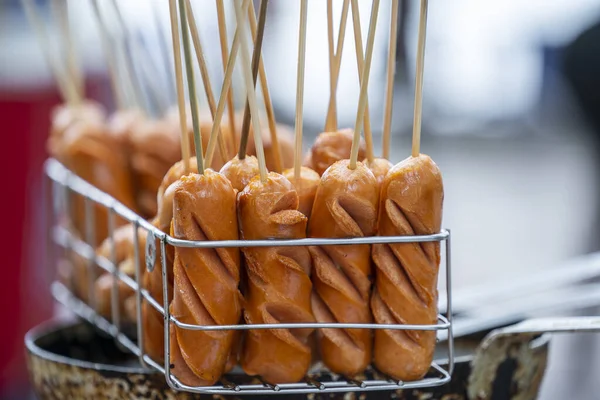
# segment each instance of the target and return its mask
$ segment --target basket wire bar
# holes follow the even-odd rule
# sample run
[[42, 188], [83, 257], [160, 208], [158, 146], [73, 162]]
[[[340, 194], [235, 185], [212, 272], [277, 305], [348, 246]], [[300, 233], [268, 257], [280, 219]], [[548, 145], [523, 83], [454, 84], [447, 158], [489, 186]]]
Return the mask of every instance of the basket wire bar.
[[[423, 388], [439, 386], [449, 382], [454, 369], [454, 348], [452, 326], [451, 255], [450, 230], [444, 230], [432, 235], [330, 239], [244, 240], [208, 241], [203, 242], [176, 239], [163, 232], [113, 198], [74, 174], [53, 158], [45, 162], [45, 172], [51, 183], [51, 215], [48, 219], [48, 243], [63, 249], [67, 256], [72, 253], [85, 259], [88, 276], [88, 302], [79, 299], [62, 283], [56, 281], [51, 284], [52, 293], [56, 300], [70, 308], [73, 312], [113, 337], [119, 344], [136, 356], [143, 367], [157, 370], [165, 376], [166, 383], [175, 390], [207, 394], [236, 395], [302, 394], [332, 392], [360, 392]], [[436, 323], [429, 325], [419, 325], [343, 323], [293, 323], [201, 326], [183, 323], [170, 314], [166, 250], [167, 245], [176, 247], [199, 248], [302, 246], [313, 246], [439, 242], [444, 241], [447, 315], [438, 314]], [[179, 381], [171, 372], [170, 357], [170, 328], [173, 324], [181, 329], [200, 331], [245, 330], [254, 329], [287, 329], [310, 328], [416, 330], [443, 332], [447, 330], [447, 344], [448, 366], [444, 368], [434, 362], [427, 377], [416, 381], [404, 382], [391, 379], [354, 380], [345, 378], [323, 381], [315, 379], [311, 369], [303, 382], [272, 385], [262, 381], [255, 384], [240, 384], [230, 381], [234, 375], [229, 375], [219, 381], [220, 385], [201, 387], [188, 386]], [[164, 363], [159, 363], [144, 352], [144, 328], [142, 310], [144, 300], [163, 316], [164, 328]], [[117, 262], [115, 232], [117, 215], [133, 225], [134, 278], [129, 276], [119, 269]], [[120, 281], [134, 291], [137, 342], [129, 338], [122, 330], [122, 324], [119, 287]], [[95, 281], [99, 271], [97, 267], [111, 275], [110, 304], [111, 315], [109, 320], [99, 314], [95, 300]], [[107, 210], [108, 228], [108, 242], [111, 246], [109, 259], [96, 253], [97, 245], [95, 235], [95, 208], [100, 206]], [[142, 264], [151, 270], [160, 256], [163, 297], [161, 301], [152, 297], [148, 291], [142, 287]], [[84, 198], [85, 222], [85, 241], [70, 231], [74, 218], [71, 197], [72, 193]], [[140, 261], [144, 257], [139, 248], [139, 230], [147, 234], [145, 264]], [[153, 256], [150, 263], [148, 256], [149, 250]]]

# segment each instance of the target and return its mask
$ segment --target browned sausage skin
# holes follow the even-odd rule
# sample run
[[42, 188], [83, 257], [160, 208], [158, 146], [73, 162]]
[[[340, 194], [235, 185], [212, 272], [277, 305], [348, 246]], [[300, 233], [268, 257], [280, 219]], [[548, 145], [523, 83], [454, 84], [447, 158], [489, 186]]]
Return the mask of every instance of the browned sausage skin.
[[[437, 282], [440, 259], [439, 242], [373, 245], [373, 257], [376, 267], [376, 280], [371, 305], [375, 322], [387, 324], [434, 324], [437, 319]], [[378, 227], [380, 236], [435, 234], [441, 230], [443, 198], [444, 198], [442, 177], [437, 165], [427, 156], [422, 154], [417, 157], [411, 157], [394, 166], [388, 173], [382, 185]], [[374, 363], [379, 370], [397, 379], [408, 381], [422, 378], [428, 370], [432, 360], [435, 347], [435, 331], [376, 330], [375, 334]]]
[[[246, 262], [248, 281], [245, 295], [246, 301], [244, 316], [247, 323], [280, 323], [314, 322], [310, 301], [312, 288], [310, 279], [311, 261], [309, 253], [305, 247], [249, 247], [243, 249]], [[242, 238], [250, 240], [271, 238], [284, 239], [296, 239], [305, 238], [307, 218], [298, 209], [298, 196], [291, 183], [282, 175], [270, 172], [265, 183], [257, 175], [239, 195], [239, 218]], [[242, 368], [250, 375], [259, 375], [268, 382], [273, 383], [296, 382], [303, 378], [309, 368], [311, 360], [311, 350], [308, 344], [308, 337], [313, 330], [308, 329], [251, 330], [246, 333], [245, 344], [241, 359]]]
[[253, 177], [259, 174], [259, 168], [257, 159], [253, 156], [247, 156], [241, 160], [236, 156], [225, 164], [222, 168], [220, 172], [222, 174], [230, 181], [235, 190], [239, 192], [243, 190]]
[[363, 162], [373, 173], [380, 187], [386, 176], [388, 172], [394, 165], [388, 160], [384, 158], [374, 158], [372, 162], [369, 162], [365, 159]]
[[[158, 229], [166, 233], [170, 232], [173, 215], [173, 200], [175, 189], [175, 184], [185, 173], [183, 159], [173, 165], [164, 176], [157, 193], [158, 215], [150, 222]], [[163, 316], [145, 300], [142, 304], [142, 313], [144, 344], [144, 350], [153, 359], [162, 363], [164, 359], [164, 333]], [[162, 305], [163, 299], [162, 276], [162, 262], [158, 256], [153, 271], [149, 273], [144, 267], [143, 280], [143, 286], [158, 303]], [[166, 245], [166, 260], [169, 302], [172, 300], [174, 247]], [[190, 157], [189, 166], [191, 172], [197, 173], [197, 163], [195, 157]], [[157, 240], [155, 245], [159, 248], [159, 241]]]
[[[312, 147], [305, 159], [303, 165], [313, 169], [322, 176], [326, 169], [338, 161], [350, 158], [353, 136], [353, 129], [344, 129], [339, 131], [329, 132], [324, 132], [319, 134]], [[366, 146], [364, 140], [361, 139], [358, 155], [360, 161], [366, 157]]]
[[[371, 261], [369, 245], [354, 245], [350, 246], [326, 246], [310, 248], [313, 261], [313, 311], [318, 322], [368, 323], [372, 321], [369, 301], [371, 290]], [[354, 170], [349, 169], [349, 160], [343, 160], [335, 163], [324, 173], [316, 195], [309, 227], [309, 237], [338, 238], [371, 236], [376, 233], [376, 221], [379, 193], [374, 175], [365, 165], [359, 162]], [[351, 377], [363, 372], [371, 361], [372, 335], [370, 331], [365, 329], [321, 329], [319, 333], [319, 346], [322, 358], [326, 366], [334, 372]]]
[[[242, 299], [238, 289], [240, 278], [240, 254], [237, 248], [207, 249], [176, 247], [173, 267], [174, 279], [173, 298], [170, 307], [171, 314], [182, 323], [200, 325], [236, 325], [241, 317]], [[175, 185], [173, 201], [173, 213], [172, 234], [175, 238], [195, 241], [238, 240], [238, 229], [235, 192], [229, 181], [219, 173], [206, 169], [202, 175], [192, 174], [182, 177]], [[170, 341], [172, 373], [185, 384], [202, 386], [214, 384], [224, 372], [233, 343], [234, 331], [195, 331], [183, 329], [171, 324], [171, 343]]]
[[284, 170], [283, 174], [293, 185], [299, 197], [299, 203], [298, 210], [304, 214], [308, 218], [310, 218], [311, 213], [317, 189], [320, 182], [320, 176], [313, 170], [307, 167], [301, 167], [299, 180], [296, 181], [295, 176], [295, 172], [293, 168]]

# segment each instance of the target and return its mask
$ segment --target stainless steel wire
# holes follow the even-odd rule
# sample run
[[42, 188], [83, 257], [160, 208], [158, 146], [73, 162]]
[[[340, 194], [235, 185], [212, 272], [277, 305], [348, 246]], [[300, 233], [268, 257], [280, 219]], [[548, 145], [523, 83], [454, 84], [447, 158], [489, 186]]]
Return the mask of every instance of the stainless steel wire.
[[[48, 202], [54, 226], [48, 227], [50, 240], [58, 247], [77, 254], [87, 261], [89, 300], [93, 300], [94, 282], [98, 268], [112, 275], [111, 297], [111, 322], [97, 312], [93, 301], [86, 303], [78, 298], [62, 283], [56, 282], [52, 283], [52, 293], [55, 298], [78, 315], [114, 337], [116, 341], [137, 357], [142, 366], [155, 369], [164, 374], [167, 384], [174, 389], [198, 393], [227, 395], [232, 394], [238, 395], [301, 394], [331, 392], [356, 392], [424, 388], [442, 385], [450, 381], [454, 366], [454, 347], [452, 329], [451, 253], [450, 231], [444, 230], [434, 235], [327, 239], [268, 240], [192, 241], [176, 239], [161, 231], [107, 194], [77, 176], [52, 158], [45, 163], [45, 171], [52, 184], [53, 199]], [[446, 292], [446, 316], [438, 315], [437, 323], [428, 325], [334, 323], [298, 323], [231, 325], [195, 325], [183, 323], [170, 314], [166, 254], [166, 246], [196, 248], [245, 247], [311, 246], [408, 243], [417, 242], [445, 242]], [[304, 382], [274, 385], [265, 383], [251, 384], [236, 384], [231, 375], [224, 378], [220, 385], [205, 387], [195, 387], [184, 385], [171, 373], [170, 356], [170, 328], [172, 324], [182, 329], [206, 331], [264, 329], [335, 328], [364, 329], [420, 330], [446, 333], [447, 356], [449, 361], [446, 369], [434, 362], [429, 374], [424, 379], [408, 382], [401, 382], [390, 379], [318, 381], [308, 375]], [[162, 315], [164, 320], [164, 363], [159, 363], [144, 352], [144, 326], [141, 322], [143, 300]], [[116, 215], [133, 224], [134, 263], [135, 273], [132, 278], [118, 269], [116, 264], [115, 239], [114, 234]], [[137, 344], [123, 332], [120, 312], [119, 281], [135, 291]], [[112, 247], [108, 259], [96, 253], [94, 209], [101, 206], [107, 210], [109, 242]], [[86, 228], [85, 241], [71, 233], [72, 221], [70, 196], [74, 193], [83, 197], [85, 202]], [[163, 299], [154, 299], [142, 284], [142, 264], [148, 269], [152, 268], [160, 256]], [[139, 253], [138, 228], [147, 234], [146, 257]]]

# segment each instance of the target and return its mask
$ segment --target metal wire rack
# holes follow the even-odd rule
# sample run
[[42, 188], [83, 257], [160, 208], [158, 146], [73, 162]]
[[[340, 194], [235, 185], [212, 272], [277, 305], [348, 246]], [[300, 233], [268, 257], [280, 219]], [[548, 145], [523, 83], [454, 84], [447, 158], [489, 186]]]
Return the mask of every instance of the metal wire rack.
[[[48, 260], [54, 260], [54, 251], [61, 249], [74, 252], [87, 261], [89, 299], [87, 303], [79, 299], [62, 283], [54, 281], [51, 288], [54, 298], [77, 314], [108, 334], [137, 357], [143, 366], [153, 368], [164, 374], [168, 385], [176, 390], [207, 394], [236, 395], [302, 394], [334, 392], [357, 392], [412, 389], [439, 386], [449, 382], [454, 368], [454, 346], [452, 330], [451, 251], [450, 231], [444, 230], [437, 234], [420, 236], [370, 237], [339, 239], [326, 239], [195, 241], [179, 240], [161, 231], [110, 196], [77, 176], [53, 158], [45, 162], [45, 172], [51, 201], [47, 224], [49, 237]], [[205, 326], [185, 324], [169, 313], [167, 268], [165, 255], [167, 246], [197, 248], [301, 246], [312, 246], [407, 243], [416, 242], [445, 242], [446, 316], [438, 314], [437, 324], [423, 325], [337, 323], [299, 323], [216, 325]], [[261, 381], [259, 376], [254, 384], [235, 383], [235, 373], [220, 380], [221, 385], [205, 387], [194, 387], [183, 384], [171, 373], [170, 356], [170, 324], [188, 330], [239, 330], [262, 329], [333, 328], [444, 331], [444, 340], [447, 350], [448, 364], [445, 369], [433, 362], [427, 376], [420, 380], [407, 382], [399, 381], [381, 375], [384, 379], [348, 380], [343, 378], [320, 381], [312, 377], [314, 370], [309, 371], [304, 382], [273, 385]], [[142, 314], [142, 301], [147, 302], [164, 317], [165, 362], [159, 363], [144, 352]], [[115, 261], [114, 236], [116, 215], [133, 224], [134, 263], [135, 273], [133, 278], [118, 269]], [[147, 233], [144, 264], [149, 271], [153, 268], [156, 260], [160, 259], [162, 267], [162, 284], [163, 294], [162, 305], [142, 287], [142, 257], [139, 250], [138, 228]], [[137, 341], [125, 334], [121, 321], [118, 285], [121, 281], [135, 292], [136, 308]], [[98, 267], [113, 276], [111, 294], [111, 314], [110, 321], [99, 314], [94, 304], [94, 272]], [[108, 237], [112, 244], [111, 260], [96, 254], [94, 234], [95, 230], [94, 207], [103, 206], [107, 210], [108, 226]], [[72, 234], [69, 228], [73, 210], [69, 200], [73, 192], [83, 197], [86, 223], [85, 240]], [[242, 381], [249, 382], [246, 376]]]

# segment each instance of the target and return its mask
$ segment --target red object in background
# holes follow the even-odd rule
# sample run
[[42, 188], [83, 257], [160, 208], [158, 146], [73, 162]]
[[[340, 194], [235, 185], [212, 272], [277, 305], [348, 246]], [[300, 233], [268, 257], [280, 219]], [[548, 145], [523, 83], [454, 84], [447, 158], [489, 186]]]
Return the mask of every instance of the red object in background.
[[[46, 279], [47, 275], [39, 276], [44, 265], [32, 266], [37, 260], [43, 260], [45, 249], [39, 238], [43, 238], [43, 221], [38, 221], [45, 199], [42, 193], [42, 164], [46, 157], [45, 142], [49, 128], [49, 117], [52, 107], [60, 101], [52, 88], [43, 88], [34, 92], [14, 92], [2, 90], [0, 96], [0, 120], [2, 124], [0, 171], [2, 175], [2, 194], [1, 198], [2, 226], [0, 235], [2, 267], [0, 282], [0, 303], [2, 307], [2, 326], [0, 330], [0, 392], [9, 385], [27, 384], [24, 361], [23, 337], [28, 329], [52, 316], [52, 304]], [[31, 212], [36, 210], [36, 216]]]
[[[28, 387], [23, 339], [26, 332], [34, 326], [53, 317], [53, 302], [49, 289], [50, 279], [53, 269], [46, 253], [46, 235], [48, 191], [45, 185], [47, 181], [43, 169], [43, 163], [47, 157], [46, 142], [49, 131], [52, 108], [61, 102], [54, 86], [50, 83], [27, 90], [0, 88], [0, 119], [2, 123], [0, 139], [0, 171], [2, 182], [0, 199], [2, 223], [0, 237], [0, 304], [2, 308], [0, 332], [0, 399], [4, 390]], [[89, 76], [86, 83], [86, 97], [96, 99], [105, 104], [110, 102], [100, 100], [109, 97], [106, 76]]]

